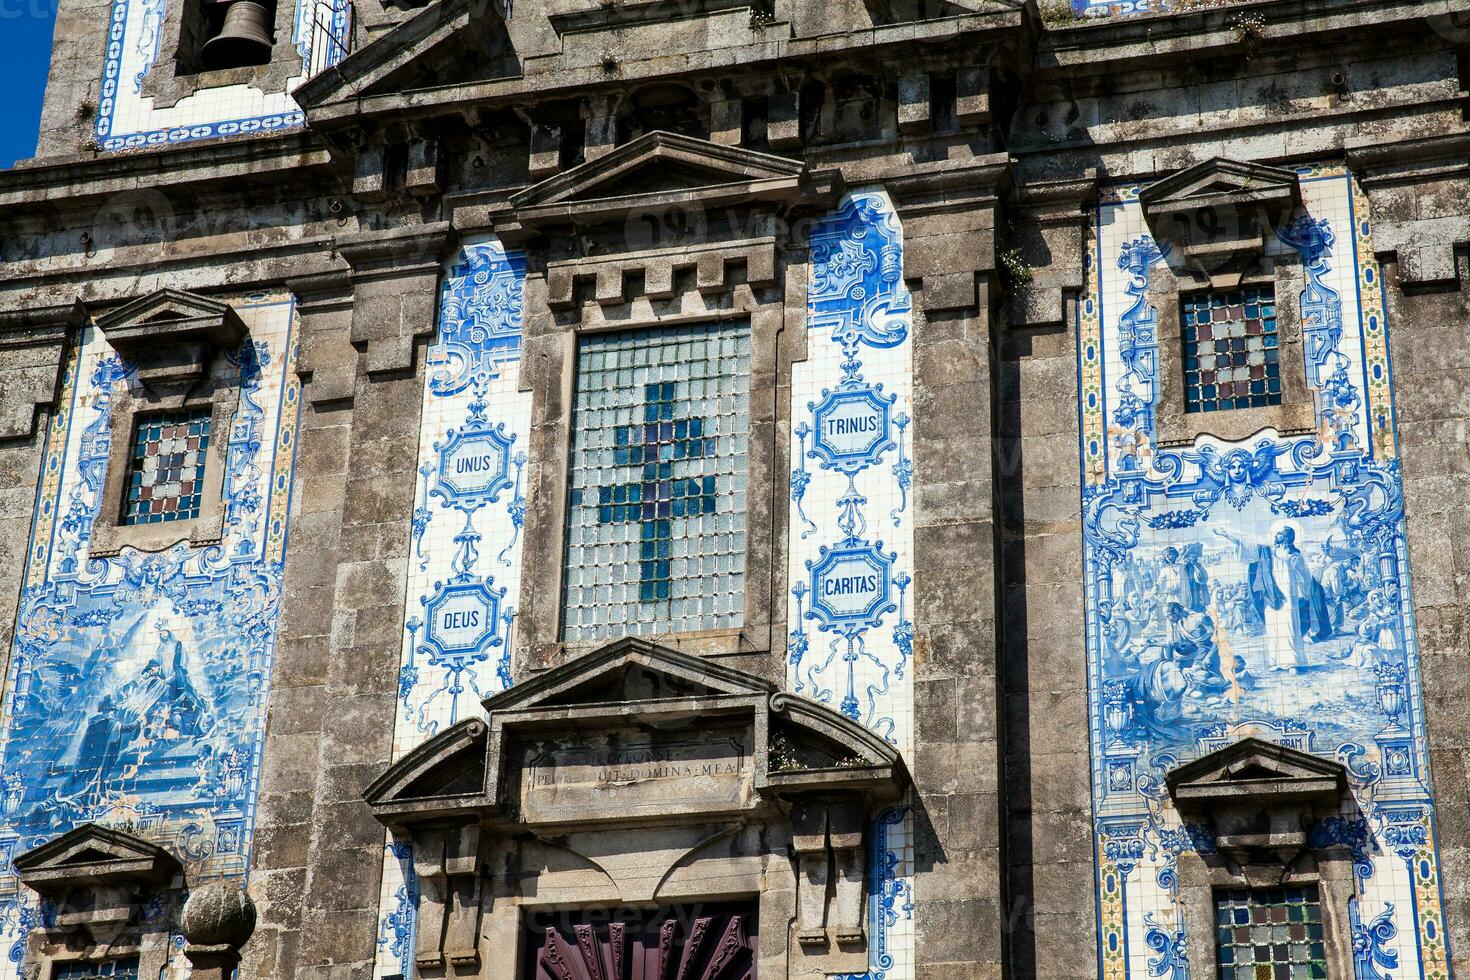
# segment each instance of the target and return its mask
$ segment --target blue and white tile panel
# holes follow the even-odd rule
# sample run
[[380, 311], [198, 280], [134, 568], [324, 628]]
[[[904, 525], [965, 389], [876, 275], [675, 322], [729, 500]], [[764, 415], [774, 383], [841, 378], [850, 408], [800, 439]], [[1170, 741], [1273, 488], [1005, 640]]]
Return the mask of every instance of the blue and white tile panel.
[[143, 94], [143, 80], [159, 61], [166, 5], [190, 0], [113, 0], [94, 135], [103, 150], [113, 151], [204, 139], [269, 132], [302, 125], [305, 117], [289, 93], [312, 73], [336, 63], [345, 55], [351, 27], [350, 0], [296, 0], [297, 10], [291, 41], [303, 59], [303, 73], [288, 80], [283, 91], [267, 93], [243, 84], [201, 90], [166, 108], [156, 106], [153, 98]]
[[[51, 914], [9, 871], [12, 858], [85, 822], [127, 827], [170, 848], [184, 860], [190, 883], [220, 876], [244, 878], [248, 870], [282, 583], [299, 405], [299, 384], [295, 377], [294, 305], [288, 296], [250, 296], [234, 302], [250, 337], [214, 367], [220, 384], [240, 385], [239, 407], [228, 433], [224, 538], [219, 545], [195, 550], [184, 543], [154, 555], [127, 549], [114, 559], [88, 556], [92, 525], [98, 512], [111, 439], [110, 410], [115, 395], [136, 383], [133, 369], [113, 352], [96, 328], [86, 327], [66, 362], [60, 403], [49, 430], [0, 724], [0, 952], [0, 978], [18, 977], [27, 932]], [[188, 969], [177, 955], [170, 972]]]
[[[913, 338], [910, 296], [902, 280], [903, 234], [895, 208], [884, 190], [851, 193], [834, 213], [812, 227], [807, 359], [793, 367], [791, 504], [789, 526], [787, 688], [842, 712], [908, 753], [913, 738], [912, 613], [914, 518], [912, 498]], [[880, 815], [874, 830], [870, 887], [870, 980], [913, 979], [913, 817], [907, 806]]]
[[1171, 6], [1169, 0], [1071, 0], [1072, 12], [1079, 17], [1096, 18], [1114, 16], [1125, 16], [1139, 14], [1167, 13]]
[[[1349, 771], [1354, 802], [1310, 830], [1315, 845], [1344, 844], [1353, 852], [1357, 894], [1351, 907], [1358, 978], [1449, 976], [1390, 377], [1384, 299], [1364, 193], [1339, 165], [1300, 168], [1304, 206], [1278, 233], [1269, 250], [1300, 255], [1305, 285], [1300, 295], [1277, 295], [1278, 308], [1300, 306], [1304, 359], [1281, 369], [1304, 371], [1315, 403], [1316, 432], [1286, 437], [1269, 428], [1238, 444], [1200, 434], [1188, 448], [1157, 448], [1154, 423], [1159, 377], [1158, 317], [1147, 296], [1149, 269], [1172, 260], [1150, 235], [1133, 188], [1116, 188], [1099, 207], [1089, 252], [1088, 287], [1079, 304], [1079, 361], [1092, 775], [1098, 877], [1100, 977], [1186, 979], [1186, 944], [1214, 941], [1184, 934], [1176, 869], [1180, 853], [1213, 849], [1208, 829], [1182, 824], [1163, 785], [1167, 770], [1249, 735], [1339, 760]], [[1206, 431], [1220, 414], [1194, 416]]]
[[[460, 720], [482, 714], [480, 701], [512, 685], [510, 642], [518, 605], [532, 395], [519, 390], [524, 270], [524, 259], [491, 239], [467, 243], [445, 269], [441, 290], [438, 337], [429, 350], [423, 405], [398, 699], [393, 746], [395, 760]], [[386, 843], [375, 976], [411, 976], [416, 895], [409, 847], [391, 840]]]

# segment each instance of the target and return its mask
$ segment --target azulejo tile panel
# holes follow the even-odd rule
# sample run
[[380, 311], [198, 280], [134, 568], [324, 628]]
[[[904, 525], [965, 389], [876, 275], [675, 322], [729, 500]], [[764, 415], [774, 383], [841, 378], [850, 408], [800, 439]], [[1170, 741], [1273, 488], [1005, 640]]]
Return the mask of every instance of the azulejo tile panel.
[[168, 3], [183, 3], [191, 0], [113, 0], [94, 135], [103, 150], [113, 151], [218, 137], [271, 132], [304, 124], [304, 116], [289, 93], [311, 73], [337, 63], [346, 53], [344, 42], [351, 32], [350, 0], [297, 0], [292, 42], [302, 59], [302, 73], [287, 82], [282, 92], [267, 93], [243, 84], [200, 90], [167, 108], [156, 107], [154, 99], [143, 94], [143, 82], [159, 59]]
[[1076, 16], [1089, 18], [1113, 16], [1121, 16], [1167, 12], [1171, 6], [1169, 0], [1071, 0], [1071, 9]]
[[248, 341], [216, 363], [217, 383], [239, 387], [239, 406], [228, 434], [224, 536], [218, 545], [193, 550], [185, 543], [152, 555], [126, 549], [118, 557], [94, 558], [88, 554], [112, 439], [129, 437], [110, 430], [110, 410], [116, 394], [136, 384], [133, 369], [113, 352], [97, 329], [86, 327], [66, 363], [61, 401], [51, 424], [6, 687], [0, 749], [0, 949], [0, 977], [17, 977], [27, 933], [46, 912], [9, 871], [13, 857], [86, 822], [128, 826], [168, 847], [184, 861], [190, 882], [247, 874], [284, 566], [299, 400], [295, 370], [294, 305], [288, 297], [250, 296], [233, 304], [250, 331]]
[[[808, 301], [808, 359], [793, 368], [789, 566], [787, 685], [791, 690], [837, 709], [907, 752], [912, 750], [913, 694], [911, 596], [914, 546], [910, 428], [913, 417], [912, 301], [902, 279], [903, 233], [893, 202], [882, 189], [850, 193], [835, 212], [813, 226]], [[905, 805], [878, 816], [874, 829], [870, 875], [870, 980], [913, 978], [912, 812]]]
[[1313, 434], [1287, 437], [1268, 429], [1239, 444], [1202, 435], [1186, 448], [1158, 448], [1153, 422], [1158, 392], [1158, 318], [1147, 296], [1149, 269], [1172, 260], [1150, 236], [1133, 188], [1118, 188], [1099, 206], [1088, 258], [1090, 283], [1078, 306], [1088, 663], [1101, 977], [1187, 977], [1186, 944], [1213, 943], [1217, 937], [1184, 935], [1176, 870], [1180, 854], [1214, 847], [1206, 829], [1182, 824], [1163, 786], [1167, 770], [1249, 734], [1338, 760], [1349, 769], [1353, 803], [1310, 829], [1315, 845], [1344, 845], [1352, 851], [1356, 892], [1350, 912], [1359, 977], [1381, 978], [1390, 961], [1424, 977], [1448, 977], [1434, 820], [1379, 267], [1374, 256], [1366, 197], [1343, 167], [1319, 166], [1300, 169], [1304, 206], [1278, 233], [1269, 250], [1300, 256], [1305, 288], [1277, 302], [1300, 304], [1305, 357], [1280, 369], [1304, 371], [1315, 403], [1317, 427]]
[[[532, 394], [519, 391], [525, 261], [520, 253], [509, 253], [495, 240], [471, 240], [446, 266], [441, 287], [438, 336], [428, 352], [428, 379], [424, 393], [398, 701], [393, 748], [395, 760], [458, 721], [482, 714], [480, 701], [512, 685], [510, 639], [517, 614]], [[375, 976], [412, 976], [416, 893], [410, 845], [389, 839], [385, 845]]]

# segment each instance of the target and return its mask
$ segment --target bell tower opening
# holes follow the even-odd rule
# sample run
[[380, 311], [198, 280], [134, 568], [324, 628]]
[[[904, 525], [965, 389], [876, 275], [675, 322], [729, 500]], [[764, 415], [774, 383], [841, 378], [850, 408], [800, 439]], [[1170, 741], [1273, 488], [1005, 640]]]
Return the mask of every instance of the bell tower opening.
[[270, 64], [273, 54], [277, 0], [195, 0], [183, 26], [184, 43], [180, 45], [179, 74], [192, 74]]

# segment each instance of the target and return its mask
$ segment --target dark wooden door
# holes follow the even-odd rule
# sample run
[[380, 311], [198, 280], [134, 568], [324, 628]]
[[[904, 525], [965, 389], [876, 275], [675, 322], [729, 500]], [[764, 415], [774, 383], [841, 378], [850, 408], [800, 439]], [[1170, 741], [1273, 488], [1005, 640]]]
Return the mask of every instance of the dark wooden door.
[[757, 924], [755, 905], [695, 905], [653, 910], [593, 910], [536, 913], [527, 921], [534, 934], [522, 976], [528, 980], [756, 980]]

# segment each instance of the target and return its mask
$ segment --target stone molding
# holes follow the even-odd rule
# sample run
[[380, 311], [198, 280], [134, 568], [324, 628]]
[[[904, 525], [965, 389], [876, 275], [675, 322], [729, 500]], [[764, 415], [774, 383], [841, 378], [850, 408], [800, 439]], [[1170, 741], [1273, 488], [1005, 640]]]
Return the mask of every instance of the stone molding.
[[85, 307], [79, 301], [69, 306], [13, 310], [0, 313], [0, 357], [6, 365], [6, 381], [0, 392], [0, 441], [29, 439], [35, 435], [39, 417], [56, 404], [69, 335], [87, 321]]
[[[1361, 137], [1347, 143], [1347, 160], [1368, 195], [1374, 211], [1374, 249], [1381, 258], [1396, 258], [1398, 279], [1402, 286], [1453, 288], [1461, 278], [1456, 253], [1470, 247], [1470, 216], [1445, 212], [1433, 202], [1439, 194], [1456, 192], [1470, 174], [1466, 158], [1470, 153], [1470, 134], [1459, 133], [1388, 144]], [[1414, 203], [1423, 198], [1428, 205], [1423, 210], [1404, 207], [1404, 194]]]
[[[513, 244], [529, 233], [563, 225], [579, 227], [622, 221], [641, 214], [659, 214], [671, 208], [707, 213], [714, 209], [738, 207], [755, 202], [788, 207], [799, 205], [813, 209], [835, 204], [845, 190], [840, 172], [833, 170], [814, 171], [801, 161], [667, 132], [653, 132], [638, 138], [599, 157], [510, 197], [511, 216], [496, 225], [501, 239]], [[626, 178], [638, 171], [660, 170], [682, 168], [696, 172], [699, 183], [695, 186], [629, 192]]]
[[297, 373], [304, 383], [303, 395], [313, 406], [352, 399], [355, 389], [357, 356], [350, 343], [353, 303], [351, 272], [344, 269], [288, 278], [285, 283], [295, 298], [301, 326]]
[[1139, 192], [1140, 205], [1157, 241], [1171, 245], [1188, 267], [1208, 277], [1212, 289], [1238, 289], [1242, 278], [1266, 251], [1266, 236], [1287, 221], [1302, 202], [1297, 173], [1259, 164], [1216, 158], [1152, 183]]
[[[756, 654], [772, 649], [785, 627], [783, 540], [784, 474], [788, 472], [785, 399], [776, 394], [789, 384], [791, 364], [806, 357], [805, 330], [789, 330], [792, 310], [805, 311], [805, 253], [785, 248], [805, 215], [832, 208], [844, 187], [836, 171], [814, 172], [804, 162], [657, 131], [511, 197], [495, 228], [503, 240], [527, 251], [524, 389], [534, 392], [531, 458], [542, 462], [532, 472], [525, 529], [526, 554], [549, 557], [527, 562], [523, 592], [530, 609], [519, 619], [515, 647], [522, 668], [543, 669], [594, 647], [585, 643], [572, 648], [560, 639], [568, 455], [573, 434], [564, 405], [574, 385], [576, 336], [603, 330], [651, 328], [682, 323], [749, 320], [751, 331], [749, 480], [752, 487], [773, 486], [776, 492], [747, 495], [744, 619], [736, 629], [669, 635], [665, 641], [710, 655]], [[793, 259], [804, 262], [795, 276]]]
[[1303, 278], [1301, 262], [1294, 251], [1273, 257], [1263, 257], [1255, 271], [1236, 280], [1238, 287], [1272, 284], [1276, 296], [1278, 341], [1281, 354], [1282, 399], [1279, 405], [1190, 414], [1185, 407], [1181, 298], [1184, 293], [1212, 289], [1212, 279], [1187, 268], [1174, 269], [1162, 261], [1151, 271], [1148, 298], [1157, 311], [1157, 339], [1159, 363], [1159, 391], [1157, 407], [1157, 439], [1160, 448], [1192, 445], [1201, 433], [1232, 442], [1241, 442], [1269, 427], [1284, 436], [1309, 434], [1317, 429], [1316, 405], [1305, 374], [1303, 324], [1300, 310]]
[[362, 367], [368, 375], [412, 369], [415, 347], [421, 339], [434, 336], [439, 284], [443, 258], [453, 246], [456, 236], [447, 221], [404, 227], [385, 232], [365, 232], [337, 237], [335, 250], [350, 265], [353, 294], [350, 342], [366, 354]]
[[[1317, 819], [1341, 814], [1344, 801], [1351, 801], [1344, 765], [1275, 743], [1247, 737], [1170, 771], [1164, 779], [1171, 798], [1187, 825], [1202, 829], [1212, 838], [1213, 846], [1202, 844], [1179, 855], [1180, 896], [1187, 935], [1211, 937], [1215, 934], [1215, 890], [1317, 884], [1322, 907], [1329, 976], [1352, 976], [1354, 946], [1348, 905], [1357, 892], [1350, 853], [1341, 845], [1313, 847], [1308, 834]], [[1217, 967], [1214, 941], [1190, 943], [1190, 966], [1213, 974]]]
[[[910, 782], [905, 764], [895, 747], [829, 707], [781, 692], [768, 680], [637, 639], [624, 639], [485, 700], [486, 720], [472, 719], [448, 729], [392, 766], [363, 792], [375, 817], [400, 839], [411, 840], [422, 892], [417, 962], [428, 968], [480, 963], [481, 916], [512, 923], [556, 896], [513, 882], [486, 887], [497, 871], [496, 848], [577, 848], [576, 835], [627, 835], [630, 849], [648, 854], [632, 864], [668, 862], [662, 837], [716, 842], [743, 826], [769, 828], [757, 835], [769, 850], [730, 856], [732, 869], [747, 860], [794, 860], [801, 872], [796, 878], [797, 937], [787, 954], [806, 967], [790, 975], [861, 969], [867, 956], [862, 924], [864, 871], [868, 866], [865, 829], [878, 809], [901, 798]], [[622, 873], [608, 865], [579, 899], [619, 905], [638, 900], [633, 883], [617, 884]], [[705, 894], [708, 899], [748, 897], [742, 876], [731, 874], [737, 894]], [[490, 964], [492, 978], [510, 977], [514, 970]], [[677, 861], [653, 880], [667, 882], [679, 866]], [[672, 901], [659, 885], [645, 898]]]
[[1089, 207], [1095, 205], [1098, 189], [1097, 169], [1088, 169], [1080, 179], [1040, 182], [1018, 187], [1016, 191], [1016, 208], [1011, 226], [1011, 245], [1017, 249], [1032, 272], [1032, 281], [1011, 295], [1010, 326], [1024, 328], [1056, 326], [1065, 323], [1068, 296], [1078, 293], [1085, 285], [1086, 236], [1090, 223]]
[[[112, 433], [100, 506], [93, 525], [89, 553], [93, 557], [115, 556], [125, 547], [156, 553], [184, 540], [196, 548], [222, 540], [225, 513], [224, 475], [228, 467], [229, 434], [238, 404], [239, 384], [221, 385], [218, 360], [246, 337], [246, 328], [232, 307], [204, 296], [163, 288], [95, 319], [94, 323], [120, 357], [134, 366], [139, 386], [116, 392], [110, 418]], [[133, 435], [140, 415], [186, 408], [208, 408], [211, 415], [211, 436], [198, 518], [180, 521], [131, 525], [122, 524], [122, 505], [129, 473]]]
[[352, 51], [330, 71], [323, 72], [304, 82], [292, 93], [295, 101], [304, 108], [329, 102], [335, 98], [353, 99], [462, 31], [471, 30], [488, 42], [493, 34], [505, 32], [501, 2], [473, 2], [469, 0], [444, 0], [429, 5], [367, 44]]
[[929, 313], [979, 310], [991, 292], [981, 285], [995, 270], [995, 227], [1001, 201], [1009, 192], [1013, 161], [1004, 153], [978, 157], [961, 167], [950, 161], [914, 166], [883, 181], [899, 211], [904, 226], [905, 248], [904, 278], [916, 287], [917, 298]]
[[30, 936], [31, 955], [42, 964], [42, 976], [49, 975], [46, 965], [138, 954], [141, 975], [163, 969], [167, 955], [168, 915], [154, 925], [142, 921], [145, 902], [171, 885], [182, 868], [177, 858], [162, 847], [123, 831], [88, 823], [14, 858], [13, 866], [20, 880], [56, 908], [52, 920]]

